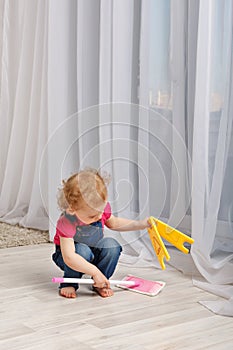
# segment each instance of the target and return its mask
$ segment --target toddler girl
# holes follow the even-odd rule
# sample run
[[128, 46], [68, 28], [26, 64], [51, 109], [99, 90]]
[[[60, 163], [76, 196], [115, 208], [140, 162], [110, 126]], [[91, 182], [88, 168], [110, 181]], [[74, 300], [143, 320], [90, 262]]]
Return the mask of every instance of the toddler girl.
[[[81, 278], [83, 274], [90, 275], [93, 279], [93, 288], [101, 297], [108, 297], [113, 295], [113, 291], [110, 287], [109, 279], [113, 274], [122, 250], [121, 246], [115, 239], [108, 237], [104, 237], [103, 231], [105, 225], [112, 230], [121, 231], [131, 231], [144, 229], [149, 227], [148, 218], [141, 220], [132, 220], [116, 217], [111, 212], [111, 208], [109, 203], [106, 184], [108, 179], [100, 175], [98, 171], [93, 169], [81, 171], [71, 176], [67, 181], [63, 181], [63, 187], [59, 192], [58, 201], [62, 214], [58, 220], [54, 240], [56, 246], [56, 250], [52, 257], [54, 262], [64, 271], [64, 277]], [[69, 298], [75, 298], [78, 284], [74, 283], [61, 283], [59, 290], [60, 295]]]

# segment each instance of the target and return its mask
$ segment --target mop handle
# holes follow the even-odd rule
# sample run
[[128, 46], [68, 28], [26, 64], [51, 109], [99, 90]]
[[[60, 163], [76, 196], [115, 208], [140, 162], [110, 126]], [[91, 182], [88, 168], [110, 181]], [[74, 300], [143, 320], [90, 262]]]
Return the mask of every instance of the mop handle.
[[[67, 278], [53, 277], [52, 280], [53, 283], [71, 283], [88, 284], [94, 284], [94, 280], [93, 279], [89, 279], [83, 278], [85, 279], [79, 278]], [[109, 280], [110, 284], [115, 285], [135, 286], [136, 286], [136, 283], [133, 281], [112, 280], [111, 280]]]

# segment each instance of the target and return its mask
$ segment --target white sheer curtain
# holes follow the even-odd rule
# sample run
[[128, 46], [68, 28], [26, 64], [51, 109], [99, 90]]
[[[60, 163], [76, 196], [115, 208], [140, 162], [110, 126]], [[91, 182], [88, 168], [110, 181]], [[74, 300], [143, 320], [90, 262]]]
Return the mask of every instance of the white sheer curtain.
[[[202, 0], [198, 1], [172, 0], [49, 0], [20, 0], [16, 2], [5, 0], [1, 2], [0, 31], [1, 35], [0, 56], [1, 101], [0, 108], [1, 137], [0, 160], [0, 220], [15, 224], [44, 229], [49, 227], [52, 240], [59, 211], [56, 204], [56, 193], [61, 180], [84, 166], [99, 167], [111, 173], [110, 199], [114, 213], [129, 217], [151, 215], [161, 218], [194, 237], [195, 241], [191, 256], [203, 279], [195, 279], [194, 284], [224, 298], [213, 305], [209, 302], [202, 303], [217, 313], [233, 315], [232, 304], [232, 224], [233, 220], [232, 203], [232, 31], [232, 0]], [[146, 231], [119, 234], [118, 238], [124, 246], [123, 262], [159, 266]], [[185, 271], [185, 266], [179, 266], [179, 259], [173, 253], [172, 264]]]
[[233, 240], [232, 219], [233, 189], [232, 185], [233, 171], [233, 135], [232, 131], [233, 111], [233, 89], [232, 85], [233, 79], [233, 6], [232, 1], [210, 1], [200, 2], [199, 17], [196, 84], [193, 137], [193, 183], [192, 206], [192, 234], [195, 240], [195, 244], [192, 251], [192, 255], [195, 263], [202, 275], [210, 284], [200, 281], [195, 281], [195, 284], [228, 299], [227, 301], [222, 300], [218, 302], [203, 302], [203, 304], [215, 312], [233, 316], [233, 289], [232, 285], [233, 281]]
[[[159, 1], [142, 1], [142, 22], [141, 71], [140, 81], [143, 91], [141, 98], [143, 105], [150, 105], [149, 130], [160, 130], [155, 138], [148, 134], [147, 139], [152, 151], [146, 162], [150, 181], [150, 212], [157, 214], [187, 233], [191, 233], [195, 241], [191, 251], [194, 263], [203, 277], [194, 279], [194, 284], [224, 298], [214, 302], [205, 301], [201, 303], [216, 313], [233, 316], [232, 259], [233, 248], [232, 225], [232, 114], [232, 51], [233, 17], [231, 1]], [[196, 270], [191, 266], [187, 266], [188, 261], [175, 256], [171, 263], [184, 272], [191, 273]], [[160, 169], [152, 161], [154, 154], [159, 158]], [[164, 170], [165, 188], [160, 172]], [[163, 205], [160, 213], [158, 203], [162, 200]], [[164, 199], [162, 194], [166, 188], [167, 194]]]
[[[145, 110], [140, 109], [139, 118], [139, 155], [138, 162], [145, 171], [148, 182], [145, 183], [143, 174], [139, 172], [139, 203], [140, 213], [148, 213], [165, 221], [187, 233], [191, 232], [190, 218], [191, 182], [191, 156], [188, 144], [187, 129], [188, 123], [192, 125], [192, 120], [188, 121], [186, 115], [187, 102], [186, 91], [186, 41], [187, 14], [188, 8], [186, 2], [174, 1], [142, 1], [141, 16], [140, 68], [140, 105], [147, 106]], [[140, 261], [149, 261], [157, 264], [147, 233], [140, 238], [139, 244], [145, 248], [139, 250]], [[141, 144], [146, 147], [148, 153], [144, 154]]]
[[[69, 1], [50, 1], [49, 3], [49, 20], [48, 85], [49, 101], [48, 105], [49, 115], [49, 141], [46, 146], [42, 163], [42, 174], [46, 165], [46, 155], [48, 155], [49, 173], [49, 211], [51, 239], [54, 233], [54, 226], [59, 213], [56, 206], [55, 200], [57, 189], [62, 179], [68, 177], [70, 173], [86, 166], [99, 167], [113, 174], [110, 189], [110, 194], [113, 210], [118, 211], [129, 206], [128, 199], [130, 190], [130, 186], [123, 181], [129, 182], [129, 174], [132, 169], [129, 163], [129, 153], [132, 147], [129, 141], [131, 132], [130, 127], [131, 121], [134, 117], [130, 111], [131, 106], [125, 103], [136, 102], [137, 86], [134, 80], [138, 73], [139, 27], [140, 1], [94, 1], [89, 0]], [[118, 184], [122, 194], [117, 201], [115, 200], [119, 191]], [[42, 192], [46, 198], [46, 189], [42, 188]]]
[[42, 151], [47, 139], [47, 10], [46, 1], [13, 1], [1, 1], [1, 41], [0, 45], [1, 49], [0, 74], [1, 81], [0, 90], [1, 95], [0, 102], [0, 138], [1, 142], [0, 153], [0, 214], [1, 220], [14, 224], [18, 223], [25, 226], [43, 229], [48, 229], [48, 219], [41, 198], [38, 184], [39, 178], [39, 167]]

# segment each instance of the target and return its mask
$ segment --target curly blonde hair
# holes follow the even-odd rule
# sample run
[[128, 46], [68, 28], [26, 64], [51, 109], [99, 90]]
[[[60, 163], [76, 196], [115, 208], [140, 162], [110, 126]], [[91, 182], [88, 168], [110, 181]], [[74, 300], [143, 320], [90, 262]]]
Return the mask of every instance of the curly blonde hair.
[[106, 173], [102, 174], [97, 170], [92, 168], [88, 168], [74, 174], [67, 179], [62, 181], [63, 185], [58, 191], [57, 199], [59, 208], [63, 211], [69, 208], [73, 210], [77, 210], [86, 205], [94, 209], [99, 207], [101, 205], [106, 201], [108, 196], [107, 187], [110, 181], [110, 176]]

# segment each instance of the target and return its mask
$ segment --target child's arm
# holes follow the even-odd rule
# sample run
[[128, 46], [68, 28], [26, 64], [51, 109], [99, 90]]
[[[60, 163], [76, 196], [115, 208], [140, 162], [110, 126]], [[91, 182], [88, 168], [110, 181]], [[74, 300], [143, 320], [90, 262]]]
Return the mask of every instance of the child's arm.
[[131, 231], [142, 230], [146, 228], [150, 227], [150, 224], [148, 222], [149, 218], [146, 218], [142, 220], [133, 220], [117, 217], [114, 216], [114, 215], [110, 215], [112, 216], [106, 221], [105, 225], [112, 230], [119, 231]]
[[63, 259], [66, 265], [67, 265], [72, 269], [89, 275], [93, 277], [94, 283], [95, 281], [94, 286], [100, 288], [107, 287], [105, 288], [110, 288], [110, 284], [108, 280], [96, 266], [90, 263], [81, 256], [75, 252], [74, 242], [72, 238], [68, 238], [60, 237], [61, 252], [62, 252]]

